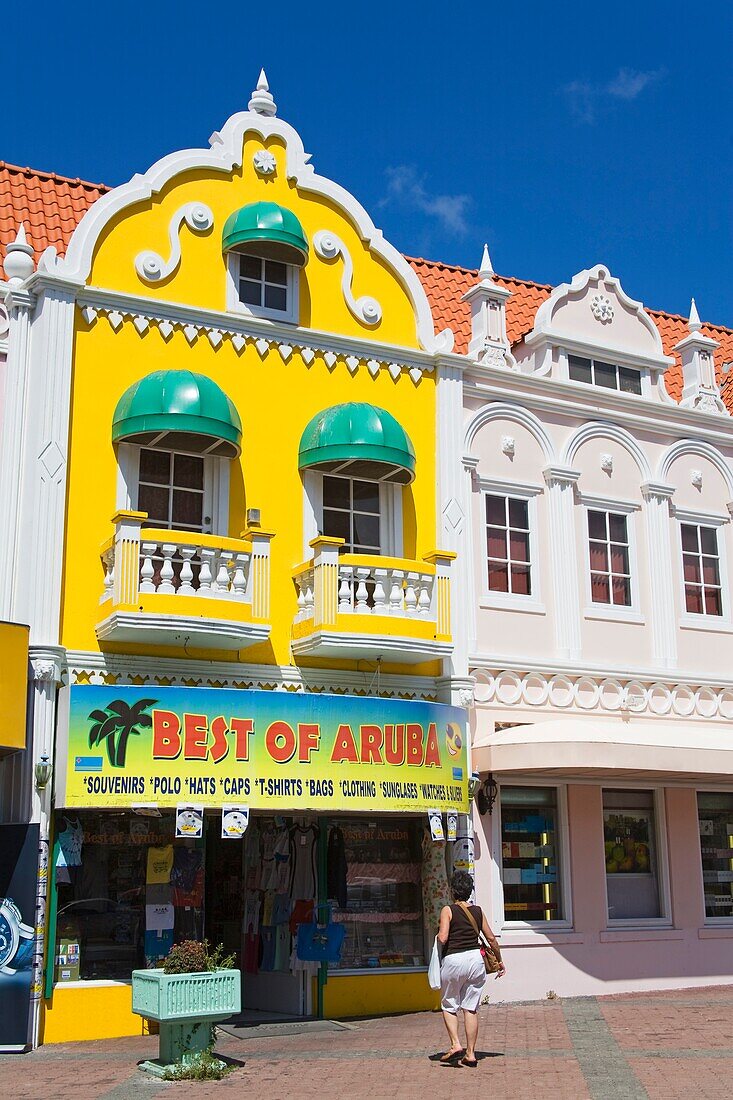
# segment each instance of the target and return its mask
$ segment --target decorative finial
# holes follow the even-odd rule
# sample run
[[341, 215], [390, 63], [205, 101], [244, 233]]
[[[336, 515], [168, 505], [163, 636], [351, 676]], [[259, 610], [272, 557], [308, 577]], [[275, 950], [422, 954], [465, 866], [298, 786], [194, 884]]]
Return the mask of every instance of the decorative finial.
[[701, 329], [701, 323], [695, 301], [694, 296], [691, 300], [690, 312], [688, 326], [690, 332], [695, 332]]
[[253, 112], [266, 116], [275, 116], [277, 109], [272, 95], [269, 90], [269, 86], [264, 69], [261, 69], [256, 88], [253, 92], [250, 100], [248, 104], [248, 109]]
[[479, 271], [479, 275], [483, 278], [489, 278], [494, 275], [494, 270], [491, 261], [487, 244], [485, 242], [483, 250], [481, 265]]
[[3, 265], [3, 269], [10, 285], [19, 285], [32, 275], [35, 269], [35, 265], [33, 257], [33, 248], [28, 244], [24, 225], [21, 221], [15, 240], [6, 246], [6, 253]]

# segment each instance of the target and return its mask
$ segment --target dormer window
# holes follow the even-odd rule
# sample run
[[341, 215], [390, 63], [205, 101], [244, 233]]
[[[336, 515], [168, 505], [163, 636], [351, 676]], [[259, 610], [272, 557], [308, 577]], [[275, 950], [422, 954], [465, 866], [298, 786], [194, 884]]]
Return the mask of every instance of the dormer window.
[[570, 355], [568, 361], [570, 380], [630, 394], [641, 395], [642, 391], [640, 371], [630, 368], [593, 359]]
[[222, 246], [228, 257], [228, 308], [255, 316], [297, 323], [299, 270], [307, 262], [308, 244], [299, 221], [291, 211], [271, 202], [251, 203], [230, 215], [224, 227]]

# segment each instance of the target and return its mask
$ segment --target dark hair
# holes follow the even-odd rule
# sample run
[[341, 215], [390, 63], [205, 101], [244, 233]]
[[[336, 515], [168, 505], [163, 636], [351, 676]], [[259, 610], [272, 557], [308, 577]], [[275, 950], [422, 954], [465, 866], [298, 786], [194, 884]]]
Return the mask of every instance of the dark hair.
[[473, 892], [474, 886], [472, 876], [467, 872], [463, 870], [455, 870], [451, 876], [450, 885], [452, 895], [456, 901], [467, 901]]

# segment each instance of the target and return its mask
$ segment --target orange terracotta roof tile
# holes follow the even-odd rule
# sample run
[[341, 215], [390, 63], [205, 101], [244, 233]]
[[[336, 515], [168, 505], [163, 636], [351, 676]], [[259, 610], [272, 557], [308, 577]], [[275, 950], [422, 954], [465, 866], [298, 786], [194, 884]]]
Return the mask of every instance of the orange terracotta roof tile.
[[95, 201], [109, 189], [105, 186], [21, 167], [0, 161], [0, 244], [4, 254], [4, 247], [15, 239], [20, 221], [24, 223], [29, 243], [34, 249], [36, 262], [47, 246], [52, 245], [63, 255], [73, 231], [83, 215]]
[[[62, 256], [75, 227], [92, 204], [110, 189], [106, 186], [0, 162], [0, 250], [15, 239], [19, 223], [23, 222], [37, 260], [46, 247], [53, 245]], [[418, 258], [406, 257], [423, 284], [432, 310], [437, 331], [449, 326], [455, 333], [455, 351], [465, 354], [470, 338], [470, 308], [462, 300], [463, 295], [477, 280], [478, 270]], [[506, 303], [507, 334], [512, 345], [518, 343], [533, 327], [536, 310], [552, 291], [552, 286], [497, 274], [496, 282], [512, 292]], [[716, 355], [719, 380], [724, 400], [733, 413], [733, 370], [730, 377], [722, 372], [723, 363], [733, 362], [733, 329], [704, 323], [701, 332], [721, 343]], [[665, 354], [674, 355], [673, 347], [688, 334], [687, 319], [658, 310], [647, 310], [661, 333]], [[682, 376], [680, 358], [675, 355], [676, 363], [666, 373], [667, 390], [676, 401], [681, 400]]]

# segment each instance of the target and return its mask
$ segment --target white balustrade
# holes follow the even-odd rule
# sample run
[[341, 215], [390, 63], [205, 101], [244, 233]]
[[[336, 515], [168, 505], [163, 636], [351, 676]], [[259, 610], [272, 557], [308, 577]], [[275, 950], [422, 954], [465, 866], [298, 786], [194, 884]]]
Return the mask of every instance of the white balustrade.
[[[339, 614], [379, 615], [436, 620], [436, 609], [434, 599], [435, 575], [431, 572], [422, 572], [419, 562], [403, 564], [415, 565], [413, 570], [382, 565], [376, 556], [373, 563], [357, 565], [337, 562], [337, 597]], [[313, 563], [309, 562], [294, 575], [297, 597], [297, 612], [295, 621], [300, 622], [314, 617], [314, 588], [315, 572]]]
[[[139, 545], [139, 593], [233, 600], [250, 602], [252, 598], [250, 587], [250, 570], [251, 554], [197, 544], [195, 535], [167, 532], [167, 540], [146, 539], [146, 530], [142, 529]], [[115, 561], [117, 548], [113, 545], [102, 553], [102, 562], [105, 571], [102, 600], [112, 599], [115, 581]]]

